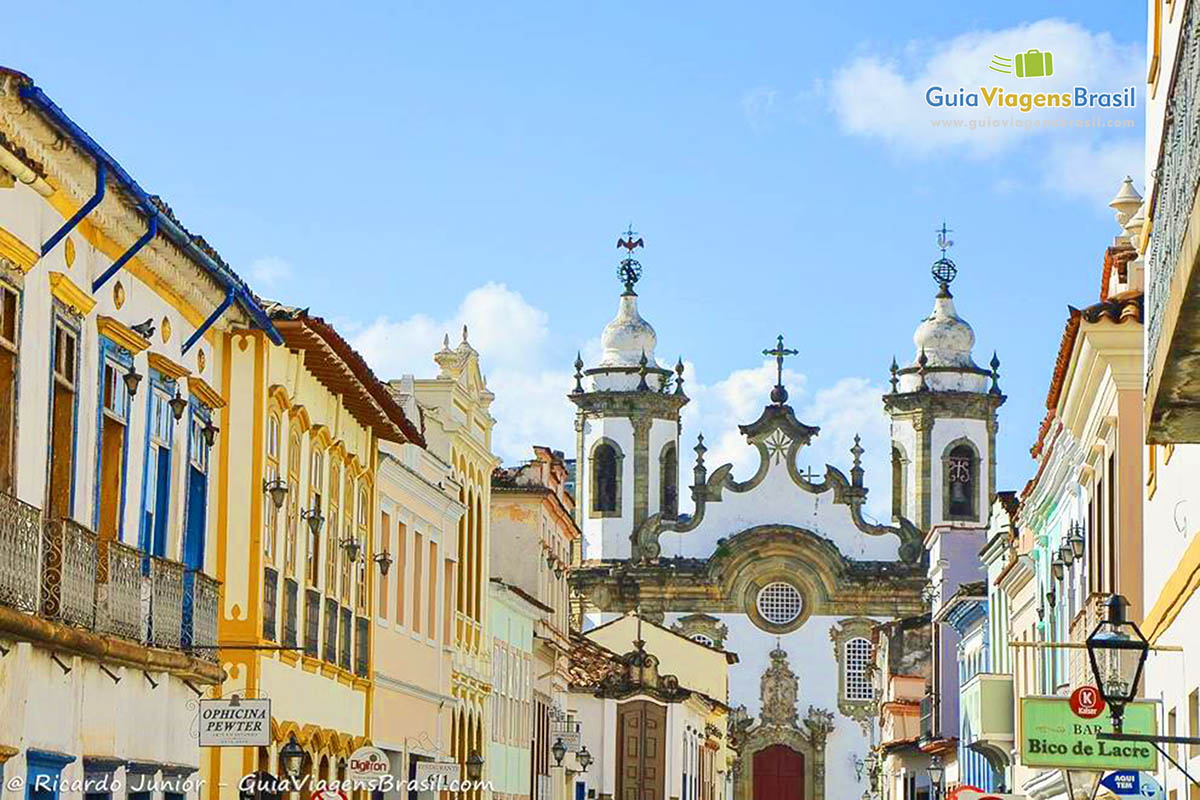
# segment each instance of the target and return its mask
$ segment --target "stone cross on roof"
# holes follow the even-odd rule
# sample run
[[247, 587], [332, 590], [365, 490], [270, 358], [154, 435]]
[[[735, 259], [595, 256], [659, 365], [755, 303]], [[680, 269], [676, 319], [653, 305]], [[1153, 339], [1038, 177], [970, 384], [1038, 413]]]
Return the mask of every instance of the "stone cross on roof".
[[785, 348], [783, 334], [779, 334], [775, 348], [763, 350], [763, 355], [775, 357], [777, 368], [777, 382], [770, 395], [772, 402], [778, 405], [784, 405], [788, 398], [788, 394], [782, 382], [783, 361], [786, 356], [797, 355], [799, 350]]

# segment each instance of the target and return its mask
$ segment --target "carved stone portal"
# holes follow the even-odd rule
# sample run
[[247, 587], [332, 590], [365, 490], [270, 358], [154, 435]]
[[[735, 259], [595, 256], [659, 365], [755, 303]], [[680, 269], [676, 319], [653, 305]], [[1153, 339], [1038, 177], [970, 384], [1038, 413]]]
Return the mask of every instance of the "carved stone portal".
[[804, 759], [804, 795], [807, 800], [825, 800], [825, 759], [826, 741], [834, 726], [833, 713], [810, 706], [804, 719], [798, 722], [797, 702], [799, 693], [798, 679], [788, 664], [787, 653], [778, 646], [770, 654], [771, 664], [763, 673], [760, 685], [761, 712], [758, 722], [753, 722], [741, 707], [731, 714], [731, 742], [738, 750], [738, 758], [734, 765], [734, 800], [752, 800], [754, 784], [753, 767], [754, 754], [772, 745], [784, 745], [799, 753]]

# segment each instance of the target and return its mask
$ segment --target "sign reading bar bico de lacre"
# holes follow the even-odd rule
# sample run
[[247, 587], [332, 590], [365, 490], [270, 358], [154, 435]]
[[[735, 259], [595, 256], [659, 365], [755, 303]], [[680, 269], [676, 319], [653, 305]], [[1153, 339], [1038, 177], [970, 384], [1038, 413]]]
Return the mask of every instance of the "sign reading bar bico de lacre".
[[201, 700], [199, 719], [199, 745], [203, 747], [248, 746], [267, 746], [271, 745], [270, 732], [270, 699], [241, 699], [234, 696], [228, 699]]
[[[1037, 767], [1141, 770], [1152, 771], [1156, 769], [1156, 751], [1150, 743], [1102, 740], [1096, 734], [1112, 732], [1111, 716], [1107, 708], [1095, 718], [1082, 718], [1072, 710], [1069, 698], [1051, 697], [1026, 697], [1021, 699], [1020, 740], [1020, 758], [1025, 766]], [[1154, 735], [1156, 731], [1155, 706], [1148, 702], [1136, 702], [1125, 707], [1123, 729], [1125, 733]]]

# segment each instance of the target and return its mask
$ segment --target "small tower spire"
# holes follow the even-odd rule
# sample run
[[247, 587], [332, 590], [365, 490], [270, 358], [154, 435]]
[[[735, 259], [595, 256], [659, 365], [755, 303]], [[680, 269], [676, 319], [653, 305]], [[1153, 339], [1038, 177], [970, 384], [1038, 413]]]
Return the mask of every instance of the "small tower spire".
[[853, 457], [853, 465], [851, 471], [852, 481], [852, 485], [859, 488], [863, 487], [864, 470], [861, 464], [861, 456], [865, 451], [861, 444], [860, 436], [857, 433], [854, 437], [854, 443], [850, 450]]
[[898, 391], [899, 378], [898, 376], [899, 368], [895, 355], [893, 357], [890, 368], [890, 375], [891, 393], [895, 395]]
[[649, 391], [649, 386], [647, 381], [648, 367], [648, 360], [645, 352], [643, 349], [639, 363], [639, 382], [637, 388], [638, 391]]
[[992, 358], [990, 362], [992, 384], [989, 393], [994, 395], [998, 395], [1002, 393], [998, 384], [1000, 362], [997, 353], [994, 351]]
[[951, 297], [949, 286], [954, 280], [957, 274], [956, 264], [946, 255], [948, 249], [955, 243], [947, 237], [951, 231], [943, 220], [942, 227], [935, 232], [938, 234], [937, 243], [942, 256], [933, 264], [931, 271], [935, 281], [939, 286], [938, 297]]
[[582, 384], [582, 379], [583, 375], [582, 370], [584, 363], [581, 356], [581, 352], [577, 350], [577, 357], [574, 363], [575, 371], [574, 377], [575, 379], [575, 386], [573, 393], [578, 394], [582, 394], [584, 391]]
[[694, 487], [700, 487], [705, 484], [707, 476], [707, 470], [704, 461], [704, 455], [707, 449], [704, 443], [704, 438], [701, 432], [697, 437], [697, 443], [694, 449], [696, 456], [696, 461], [694, 469]]
[[926, 390], [928, 387], [926, 381], [928, 358], [923, 346], [918, 359], [918, 373], [920, 381], [919, 386], [919, 390]]
[[684, 371], [684, 366], [682, 362], [682, 357], [680, 356], [675, 367], [676, 376], [674, 393], [681, 395], [683, 394], [683, 387], [684, 379], [683, 375]]

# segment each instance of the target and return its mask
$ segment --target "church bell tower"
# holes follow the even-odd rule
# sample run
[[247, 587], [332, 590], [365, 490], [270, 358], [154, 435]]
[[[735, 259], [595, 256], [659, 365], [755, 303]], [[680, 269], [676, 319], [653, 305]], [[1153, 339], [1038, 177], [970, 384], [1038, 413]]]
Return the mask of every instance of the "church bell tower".
[[947, 237], [949, 231], [944, 224], [937, 234], [941, 255], [931, 270], [938, 289], [931, 314], [920, 323], [914, 335], [915, 353], [913, 362], [901, 368], [894, 358], [891, 368], [891, 391], [882, 398], [891, 422], [893, 519], [906, 518], [925, 533], [936, 524], [986, 527], [990, 504], [995, 492], [995, 444], [998, 408], [1006, 401], [998, 386], [998, 358], [993, 354], [989, 369], [979, 367], [971, 356], [976, 337], [970, 325], [958, 315], [950, 288], [958, 270], [945, 251], [953, 244]]
[[581, 356], [575, 362], [575, 388], [567, 397], [577, 406], [576, 516], [584, 537], [583, 556], [584, 560], [619, 560], [631, 558], [634, 531], [654, 515], [673, 518], [678, 514], [679, 412], [689, 400], [683, 391], [682, 360], [672, 370], [661, 367], [655, 359], [656, 334], [652, 326], [639, 314], [635, 286], [641, 275], [641, 266], [633, 254], [644, 242], [630, 228], [617, 242], [625, 252], [617, 271], [624, 288], [615, 318], [607, 324], [601, 336], [602, 354], [596, 366], [585, 369]]

